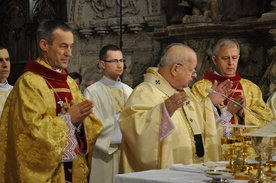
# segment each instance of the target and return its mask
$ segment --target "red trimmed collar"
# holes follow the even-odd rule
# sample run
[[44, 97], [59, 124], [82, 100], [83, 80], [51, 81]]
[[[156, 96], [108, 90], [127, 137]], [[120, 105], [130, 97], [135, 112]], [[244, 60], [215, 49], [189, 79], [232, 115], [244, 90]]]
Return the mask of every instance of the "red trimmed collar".
[[64, 69], [65, 73], [60, 73], [53, 70], [42, 65], [36, 61], [32, 60], [29, 60], [27, 63], [26, 68], [25, 66], [24, 72], [25, 72], [29, 71], [37, 74], [42, 76], [43, 77], [47, 79], [63, 81], [65, 81], [67, 80], [68, 72], [66, 69]]
[[236, 76], [232, 77], [225, 77], [217, 74], [213, 72], [207, 72], [205, 76], [204, 75], [204, 79], [213, 80], [211, 81], [216, 80], [219, 82], [222, 82], [226, 80], [227, 79], [229, 79], [234, 82], [235, 81], [240, 81], [242, 79], [238, 72], [236, 72]]

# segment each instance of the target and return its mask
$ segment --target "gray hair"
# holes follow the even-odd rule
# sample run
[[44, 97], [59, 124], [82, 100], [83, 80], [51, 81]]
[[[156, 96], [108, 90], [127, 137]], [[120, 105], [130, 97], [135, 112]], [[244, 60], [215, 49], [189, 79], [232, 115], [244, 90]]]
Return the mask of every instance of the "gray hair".
[[54, 32], [56, 29], [60, 29], [67, 32], [67, 31], [71, 31], [72, 33], [72, 29], [66, 23], [57, 21], [55, 20], [48, 20], [50, 21], [43, 22], [40, 24], [37, 30], [37, 40], [38, 44], [41, 39], [45, 39], [50, 45], [53, 43], [54, 37]]
[[240, 46], [238, 42], [236, 42], [238, 41], [234, 39], [222, 38], [224, 39], [220, 39], [216, 44], [213, 49], [213, 54], [214, 56], [218, 56], [219, 52], [221, 47], [225, 46], [229, 48], [230, 47], [231, 47], [233, 43], [237, 46], [239, 52], [240, 54]]
[[182, 53], [184, 52], [175, 52], [175, 54], [169, 54], [169, 51], [172, 47], [177, 46], [178, 46], [192, 50], [190, 47], [181, 43], [173, 43], [169, 45], [164, 49], [162, 56], [163, 55], [160, 60], [159, 65], [162, 66], [169, 66], [176, 63], [183, 63], [183, 61], [185, 62], [189, 59], [188, 55], [184, 54]]

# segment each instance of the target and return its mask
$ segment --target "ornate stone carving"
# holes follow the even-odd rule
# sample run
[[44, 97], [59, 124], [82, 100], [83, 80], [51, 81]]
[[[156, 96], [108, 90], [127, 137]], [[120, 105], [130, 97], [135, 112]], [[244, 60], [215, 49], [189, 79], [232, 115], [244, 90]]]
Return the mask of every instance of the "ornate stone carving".
[[[239, 73], [245, 78], [249, 79], [255, 83], [258, 83], [263, 74], [263, 70], [265, 67], [263, 55], [263, 47], [255, 43], [259, 40], [255, 38], [250, 40], [240, 38], [236, 40], [239, 42], [241, 50], [240, 54], [240, 58], [238, 68]], [[197, 72], [197, 77], [194, 82], [203, 78], [204, 75], [209, 71], [214, 71], [214, 65], [212, 59], [212, 49], [214, 45], [217, 40], [216, 38], [211, 38], [209, 39], [193, 39], [183, 40], [182, 43], [187, 45], [194, 49], [197, 53], [198, 63], [196, 68]], [[236, 37], [231, 37], [234, 38]]]
[[192, 15], [185, 15], [183, 18], [182, 22], [185, 23], [193, 23], [197, 22], [212, 23], [220, 23], [221, 21], [222, 16], [221, 12], [222, 8], [222, 0], [191, 0], [185, 1], [187, 0], [182, 0], [182, 2], [178, 5], [191, 6], [192, 8]]
[[115, 26], [110, 27], [112, 31], [116, 33], [116, 34], [120, 34], [120, 32], [121, 30], [123, 34], [124, 33], [126, 29], [126, 27], [125, 26], [121, 26], [121, 28], [119, 25], [115, 25]]
[[254, 83], [258, 83], [260, 78], [262, 77], [262, 73], [263, 69], [264, 66], [262, 61], [264, 60], [263, 55], [263, 48], [258, 45], [255, 42], [254, 45], [247, 40], [240, 40], [239, 45], [240, 43], [240, 57], [238, 70], [242, 77], [247, 78], [254, 82]]
[[[102, 19], [107, 18], [118, 17], [118, 8], [120, 5], [120, 1], [118, 0], [90, 0], [92, 9], [97, 13], [91, 18], [96, 19], [97, 17]], [[122, 0], [122, 5], [121, 5], [123, 9], [122, 12], [123, 15], [127, 13], [132, 14], [137, 14], [139, 10], [137, 7], [137, 3], [136, 0]]]
[[[123, 81], [131, 86], [137, 86], [143, 79], [143, 74], [148, 66], [154, 65], [154, 59], [159, 52], [160, 46], [156, 41], [154, 45], [151, 39], [145, 34], [146, 30], [163, 30], [165, 23], [165, 15], [162, 13], [161, 0], [122, 0], [122, 12], [121, 27], [120, 24], [120, 0], [72, 0], [69, 2], [70, 16], [70, 26], [74, 28], [77, 32], [75, 39], [79, 41], [74, 48], [76, 51], [70, 61], [68, 69], [70, 71], [76, 71], [82, 74], [84, 82], [90, 75], [97, 80], [101, 77], [102, 74], [98, 67], [98, 52], [105, 44], [114, 44], [118, 46], [121, 42], [123, 54], [126, 60], [126, 68], [122, 77]], [[122, 31], [122, 43], [119, 39], [119, 35]]]
[[93, 31], [90, 29], [83, 29], [79, 30], [79, 31], [81, 38], [88, 39], [91, 37]]
[[25, 16], [26, 12], [20, 4], [15, 2], [11, 2], [11, 3], [8, 10], [7, 24], [6, 25], [8, 29], [13, 31], [14, 32], [15, 32], [23, 28], [23, 27], [26, 23], [26, 21]]
[[71, 11], [68, 12], [69, 16], [69, 22], [73, 22], [75, 18], [75, 14], [76, 0], [68, 0], [68, 6], [70, 7], [69, 10]]
[[37, 23], [39, 23], [48, 20], [54, 19], [56, 18], [56, 14], [54, 9], [52, 5], [52, 4], [49, 3], [48, 0], [39, 0], [41, 1], [36, 1], [34, 5], [33, 16], [34, 21]]
[[186, 40], [182, 42], [195, 50], [197, 54], [198, 60], [197, 69], [196, 67], [197, 73], [197, 78], [194, 82], [201, 78], [205, 75], [206, 72], [211, 71], [213, 70], [214, 66], [214, 65], [211, 58], [212, 54], [212, 48], [215, 41], [215, 39], [205, 39], [201, 40], [189, 39], [191, 40]]
[[[265, 97], [269, 97], [276, 89], [276, 46], [273, 46], [273, 47], [267, 50], [267, 56], [269, 65], [268, 66], [259, 84], [261, 87]], [[273, 40], [276, 41], [276, 29], [272, 29], [268, 32], [273, 36]]]
[[[3, 26], [0, 26], [0, 40], [4, 42], [7, 46], [11, 58], [11, 62], [17, 62], [23, 60], [22, 57], [25, 58], [28, 56], [24, 46], [26, 46], [26, 42], [27, 42], [29, 37], [25, 36], [29, 30], [27, 26], [28, 17], [27, 16], [28, 12], [24, 8], [27, 4], [24, 2], [10, 1], [3, 1], [1, 2], [0, 3], [0, 24]], [[19, 44], [23, 39], [24, 43]]]
[[[135, 88], [143, 79], [143, 75], [148, 66], [157, 65], [159, 61], [161, 50], [168, 44], [174, 42], [181, 42], [187, 44], [197, 51], [198, 63], [197, 69], [198, 75], [197, 80], [201, 79], [207, 71], [213, 70], [213, 64], [211, 58], [213, 45], [219, 39], [223, 37], [234, 38], [238, 40], [241, 46], [241, 55], [238, 69], [242, 76], [251, 80], [257, 84], [264, 75], [267, 75], [264, 81], [267, 85], [268, 74], [264, 74], [264, 71], [269, 64], [272, 66], [272, 59], [266, 58], [275, 58], [276, 52], [276, 48], [272, 47], [268, 31], [273, 28], [276, 28], [275, 19], [270, 12], [263, 13], [269, 8], [265, 5], [269, 0], [264, 1], [258, 0], [170, 0], [166, 0], [165, 11], [169, 7], [174, 8], [170, 11], [176, 12], [176, 7], [181, 9], [183, 14], [178, 14], [180, 21], [176, 21], [178, 24], [169, 25], [165, 28], [164, 14], [162, 9], [160, 0], [123, 0], [122, 8], [123, 12], [122, 23], [122, 27], [120, 27], [119, 10], [119, 0], [82, 0], [78, 2], [74, 1], [76, 7], [73, 18], [77, 25], [76, 30], [82, 35], [88, 35], [89, 39], [80, 39], [80, 43], [77, 46], [77, 55], [73, 58], [81, 62], [80, 68], [74, 65], [70, 68], [79, 71], [84, 74], [84, 78], [89, 75], [102, 76], [97, 67], [98, 57], [97, 51], [105, 44], [120, 44], [118, 33], [123, 32], [122, 38], [123, 52], [126, 59], [126, 71], [123, 76], [123, 80]], [[271, 48], [270, 53], [266, 55], [266, 50]], [[176, 6], [167, 6], [169, 4], [176, 4]], [[181, 21], [184, 16], [187, 20]], [[275, 78], [272, 74], [270, 79]], [[151, 40], [146, 35], [150, 36]], [[272, 4], [276, 2], [273, 0]]]
[[274, 10], [276, 9], [276, 0], [272, 0], [271, 5]]
[[[137, 33], [144, 30], [149, 27], [161, 29], [164, 25], [164, 14], [161, 14], [161, 4], [160, 0], [122, 0], [122, 6], [120, 4], [120, 0], [80, 0], [78, 3], [76, 0], [72, 0], [69, 4], [71, 7], [70, 18], [70, 22], [78, 22], [78, 29], [82, 38], [88, 37], [82, 32], [88, 32], [85, 30], [92, 29], [92, 36], [101, 36], [112, 33], [120, 34], [120, 27], [123, 32], [125, 31]], [[122, 10], [122, 20], [120, 23], [120, 5]]]

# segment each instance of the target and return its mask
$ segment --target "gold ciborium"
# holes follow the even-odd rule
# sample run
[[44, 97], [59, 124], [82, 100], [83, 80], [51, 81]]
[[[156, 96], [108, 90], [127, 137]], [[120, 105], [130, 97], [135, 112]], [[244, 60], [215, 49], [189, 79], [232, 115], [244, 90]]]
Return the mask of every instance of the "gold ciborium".
[[248, 183], [272, 183], [272, 181], [266, 177], [266, 176], [264, 173], [264, 161], [266, 161], [267, 157], [267, 153], [268, 147], [270, 143], [270, 139], [272, 136], [267, 134], [249, 133], [248, 133], [243, 135], [247, 135], [246, 136], [251, 138], [252, 144], [253, 147], [256, 152], [257, 156], [255, 159], [259, 162], [258, 171], [257, 176], [249, 180]]
[[266, 168], [265, 173], [266, 175], [271, 176], [272, 180], [274, 178], [276, 181], [275, 177], [276, 179], [276, 160], [273, 160], [273, 156], [274, 157], [276, 158], [276, 138], [274, 137], [273, 136], [270, 140], [271, 143], [270, 143], [268, 147], [267, 160], [265, 164], [265, 170]]
[[227, 137], [221, 137], [221, 141], [222, 147], [221, 145], [222, 150], [221, 155], [222, 153], [222, 160], [229, 160], [229, 164], [227, 168], [236, 172], [243, 172], [247, 170], [246, 162], [248, 156], [252, 156], [248, 152], [251, 147], [251, 140], [249, 137], [242, 135], [242, 134], [250, 132], [255, 131], [258, 127], [254, 125], [243, 125], [233, 124], [229, 126], [231, 129], [231, 136], [226, 138]]

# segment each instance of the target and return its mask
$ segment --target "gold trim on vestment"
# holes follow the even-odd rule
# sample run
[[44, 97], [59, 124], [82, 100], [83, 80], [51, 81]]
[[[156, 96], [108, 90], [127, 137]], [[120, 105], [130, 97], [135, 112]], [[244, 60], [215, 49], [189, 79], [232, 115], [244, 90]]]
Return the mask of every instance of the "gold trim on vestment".
[[194, 163], [198, 163], [203, 161], [203, 157], [201, 157], [199, 158], [196, 153], [195, 143], [196, 143], [194, 139], [193, 131], [190, 124], [187, 119], [187, 117], [185, 113], [183, 108], [180, 108], [178, 109], [183, 117], [184, 121], [185, 121], [185, 125], [186, 125], [191, 139], [191, 143], [193, 155], [193, 161]]
[[[149, 82], [153, 84], [167, 95], [168, 97], [179, 91], [176, 91], [162, 76], [158, 73], [158, 69], [154, 68], [148, 68], [147, 70], [147, 75], [145, 75], [145, 81]], [[196, 153], [196, 147], [195, 149], [196, 143], [194, 138], [194, 134], [201, 134], [201, 132], [197, 124], [198, 123], [189, 123], [185, 112], [183, 107], [178, 109], [179, 111], [180, 109], [181, 115], [182, 115], [188, 130], [189, 135], [191, 139], [192, 147], [193, 158], [193, 162], [196, 163], [203, 162], [203, 159], [205, 158], [201, 157], [199, 158]], [[196, 114], [192, 115], [195, 112], [191, 104], [189, 104], [188, 109], [191, 111], [193, 111], [193, 113], [189, 115], [191, 120], [193, 116], [194, 118]], [[184, 92], [189, 96], [185, 90]], [[153, 75], [149, 75], [148, 73], [152, 74]]]
[[70, 89], [66, 88], [52, 88], [51, 90], [55, 92], [70, 92]]
[[[120, 113], [121, 112], [123, 108], [125, 103], [125, 99], [124, 94], [122, 90], [122, 89], [117, 88], [113, 88], [109, 86], [107, 86], [108, 89], [115, 100], [116, 103], [117, 113]], [[120, 99], [117, 98], [120, 97]]]

